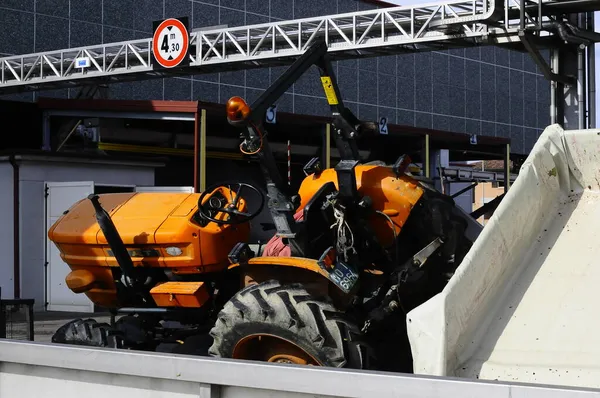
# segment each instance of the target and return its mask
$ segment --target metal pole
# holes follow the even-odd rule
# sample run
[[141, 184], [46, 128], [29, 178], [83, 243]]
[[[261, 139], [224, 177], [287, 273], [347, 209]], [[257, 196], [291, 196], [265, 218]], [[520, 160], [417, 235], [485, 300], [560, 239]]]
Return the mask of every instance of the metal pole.
[[[538, 3], [538, 22], [537, 29], [540, 31], [541, 31], [542, 27], [543, 14], [542, 9], [542, 0], [539, 0]], [[538, 36], [540, 33], [540, 32], [538, 32]]]
[[202, 108], [201, 112], [200, 131], [200, 189], [203, 193], [206, 187], [206, 126], [206, 110]]
[[29, 328], [29, 340], [31, 341], [35, 341], [35, 330], [34, 313], [33, 309], [34, 305], [34, 300], [30, 300], [32, 302], [28, 303], [28, 308]]
[[82, 120], [78, 120], [75, 125], [70, 131], [66, 137], [60, 144], [57, 149], [56, 152], [59, 152], [64, 145], [65, 145], [68, 140], [76, 130], [78, 126], [82, 123]]
[[325, 157], [326, 167], [327, 169], [331, 167], [331, 148], [330, 144], [331, 132], [331, 126], [328, 122], [326, 125], [325, 136]]
[[440, 189], [443, 195], [444, 194], [445, 194], [446, 189], [445, 185], [443, 169], [442, 164], [442, 157], [441, 159], [442, 150], [437, 150], [437, 168], [438, 174], [440, 181]]
[[200, 126], [199, 113], [197, 109], [194, 115], [194, 179], [193, 183], [194, 187], [194, 192], [199, 194], [200, 190], [200, 137]]
[[[578, 78], [577, 85], [578, 118], [578, 128], [583, 130], [586, 126], [586, 103], [585, 99], [586, 95], [585, 85], [585, 45], [579, 44], [577, 51], [577, 74]], [[584, 14], [580, 13], [578, 16], [578, 27], [583, 28], [585, 27]]]
[[288, 186], [291, 186], [291, 142], [289, 139], [287, 142], [287, 172], [288, 182]]
[[0, 339], [5, 339], [6, 337], [6, 331], [7, 327], [6, 322], [6, 315], [5, 306], [0, 298]]
[[43, 143], [42, 150], [45, 151], [51, 151], [51, 140], [50, 121], [50, 117], [45, 111], [43, 114], [43, 127], [42, 125], [43, 133]]
[[520, 3], [520, 28], [521, 30], [525, 29], [525, 0], [521, 0]]
[[504, 187], [504, 192], [507, 193], [510, 187], [510, 144], [506, 144], [506, 150], [504, 162], [504, 178], [505, 182]]
[[[592, 43], [588, 48], [587, 70], [588, 78], [588, 110], [588, 124], [589, 128], [596, 128], [596, 74], [595, 53], [596, 55], [595, 43]], [[589, 12], [587, 15], [587, 20], [588, 30], [595, 30], [595, 16], [593, 12]]]
[[472, 184], [466, 187], [451, 195], [452, 198], [455, 198], [469, 191], [470, 190], [472, 190], [480, 183], [478, 182], [477, 181]]
[[[558, 82], [552, 79], [551, 84], [551, 94], [550, 98], [551, 102], [550, 107], [550, 124], [557, 124], [557, 88]], [[551, 67], [553, 73], [558, 74], [558, 51], [552, 48], [551, 53]]]
[[578, 123], [578, 129], [583, 129], [585, 125], [585, 109], [584, 86], [584, 52], [582, 48], [583, 45], [579, 45], [577, 53], [577, 77], [577, 101]]
[[426, 134], [425, 137], [425, 176], [426, 178], [430, 178], [430, 151], [429, 134]]

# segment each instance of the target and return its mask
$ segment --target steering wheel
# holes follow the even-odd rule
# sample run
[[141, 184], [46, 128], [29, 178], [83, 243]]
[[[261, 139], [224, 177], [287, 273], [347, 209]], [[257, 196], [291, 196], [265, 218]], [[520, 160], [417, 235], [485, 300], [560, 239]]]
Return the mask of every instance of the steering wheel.
[[[232, 225], [241, 224], [249, 221], [256, 217], [263, 209], [265, 201], [265, 197], [263, 193], [251, 184], [240, 182], [233, 182], [229, 183], [223, 183], [215, 184], [205, 189], [198, 200], [198, 205], [199, 215], [205, 219], [221, 225], [222, 224]], [[257, 210], [251, 212], [239, 211], [240, 199], [242, 200], [242, 205], [246, 205], [247, 201], [242, 198], [241, 193], [244, 188], [254, 191], [260, 196], [260, 205]], [[216, 215], [221, 212], [228, 214], [227, 220], [223, 219], [215, 219]], [[204, 199], [209, 195], [208, 201]]]

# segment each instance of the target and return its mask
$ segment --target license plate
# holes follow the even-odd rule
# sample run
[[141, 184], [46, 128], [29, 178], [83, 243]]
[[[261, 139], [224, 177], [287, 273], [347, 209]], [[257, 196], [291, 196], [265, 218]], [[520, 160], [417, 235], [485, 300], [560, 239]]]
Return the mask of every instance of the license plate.
[[[328, 279], [345, 292], [348, 293], [355, 285], [358, 279], [358, 273], [354, 271], [351, 267], [339, 260], [335, 261], [331, 257], [330, 249], [325, 252], [319, 261], [319, 264], [323, 270], [327, 272]], [[326, 258], [329, 254], [330, 256], [327, 262]]]
[[351, 268], [342, 262], [339, 261], [335, 263], [333, 270], [329, 271], [329, 279], [339, 287], [347, 294], [353, 287], [358, 279], [358, 274]]

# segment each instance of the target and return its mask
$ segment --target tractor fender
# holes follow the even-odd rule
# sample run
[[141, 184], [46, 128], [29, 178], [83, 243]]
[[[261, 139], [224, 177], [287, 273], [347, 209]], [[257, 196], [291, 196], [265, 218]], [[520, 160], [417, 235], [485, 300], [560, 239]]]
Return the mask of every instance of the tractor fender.
[[311, 271], [320, 275], [328, 279], [328, 273], [320, 267], [317, 260], [305, 258], [278, 256], [261, 256], [259, 257], [251, 258], [242, 264], [236, 263], [229, 266], [228, 269], [232, 269], [240, 266], [241, 265], [265, 265], [274, 266], [291, 267]]
[[351, 304], [354, 293], [350, 292], [344, 292], [341, 288], [331, 281], [328, 272], [319, 265], [318, 260], [306, 258], [279, 256], [259, 256], [240, 263], [234, 263], [228, 267], [229, 270], [236, 269], [241, 269], [243, 276], [243, 285], [246, 286], [250, 284], [264, 282], [270, 280], [277, 280], [281, 283], [301, 283], [312, 292], [317, 295], [328, 295], [333, 301], [337, 308], [345, 308]]

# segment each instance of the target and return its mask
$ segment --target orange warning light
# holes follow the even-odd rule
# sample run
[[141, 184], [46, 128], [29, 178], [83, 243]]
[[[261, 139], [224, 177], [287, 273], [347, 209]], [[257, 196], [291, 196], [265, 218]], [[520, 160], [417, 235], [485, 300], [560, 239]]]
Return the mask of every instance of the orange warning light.
[[251, 111], [249, 106], [244, 99], [238, 96], [234, 96], [229, 99], [226, 106], [227, 117], [230, 122], [238, 122], [243, 120], [247, 118]]

